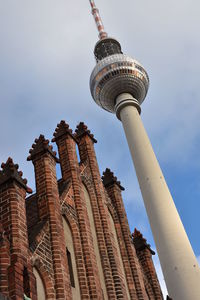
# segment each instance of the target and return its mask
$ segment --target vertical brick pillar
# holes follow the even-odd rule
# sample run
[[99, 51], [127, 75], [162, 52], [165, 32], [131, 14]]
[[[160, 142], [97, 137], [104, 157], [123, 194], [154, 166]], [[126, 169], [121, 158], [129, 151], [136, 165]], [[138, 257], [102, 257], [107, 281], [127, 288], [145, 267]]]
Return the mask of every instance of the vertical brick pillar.
[[56, 171], [56, 163], [58, 160], [56, 157], [56, 152], [52, 152], [52, 146], [49, 145], [49, 141], [45, 139], [43, 135], [40, 135], [39, 139], [36, 139], [30, 151], [30, 155], [26, 160], [32, 160], [35, 169], [36, 189], [38, 204], [39, 215], [40, 219], [48, 219], [49, 221], [51, 240], [51, 245], [53, 264], [55, 285], [56, 299], [72, 299], [71, 287], [70, 282], [67, 260], [64, 241], [64, 231], [62, 222], [60, 202], [57, 182]]
[[[114, 175], [110, 170], [111, 169], [106, 169], [102, 176], [103, 183], [112, 202], [117, 212], [118, 219], [118, 223], [115, 222], [116, 230], [118, 238], [120, 242], [119, 245], [124, 266], [125, 273], [131, 299], [137, 299], [136, 289], [135, 285], [143, 279], [138, 278], [137, 269], [134, 264], [134, 273], [132, 272], [131, 267], [131, 260], [133, 260], [137, 253], [133, 253], [131, 242], [131, 235], [126, 214], [123, 202], [121, 195], [121, 191], [124, 190], [120, 183]], [[133, 280], [137, 278], [136, 283]], [[133, 277], [136, 275], [137, 277]], [[141, 291], [141, 287], [140, 288]]]
[[71, 179], [73, 189], [75, 205], [78, 219], [80, 235], [80, 240], [78, 236], [73, 236], [74, 242], [75, 253], [77, 260], [77, 267], [79, 279], [80, 288], [82, 299], [102, 299], [102, 294], [94, 252], [92, 241], [92, 236], [89, 224], [89, 221], [83, 195], [82, 186], [78, 161], [76, 153], [76, 141], [68, 124], [65, 123], [65, 121], [61, 121], [57, 126], [56, 130], [55, 130], [53, 142], [56, 142], [58, 149], [61, 167], [62, 175], [63, 180]]
[[135, 230], [132, 236], [133, 236], [133, 241], [136, 251], [139, 260], [143, 268], [145, 274], [148, 280], [152, 287], [154, 294], [155, 299], [158, 300], [163, 300], [163, 297], [159, 282], [157, 276], [153, 262], [152, 257], [152, 255], [155, 255], [155, 252], [151, 249], [149, 243], [148, 245], [146, 239], [144, 239], [142, 234], [136, 229]]
[[25, 283], [24, 276], [24, 270], [27, 269], [28, 292], [31, 299], [37, 300], [35, 278], [33, 274], [30, 260], [28, 252], [28, 242], [27, 229], [25, 205], [26, 192], [33, 192], [26, 186], [27, 180], [22, 178], [23, 173], [18, 171], [18, 165], [14, 164], [11, 158], [8, 158], [6, 164], [2, 164], [2, 170], [0, 173], [0, 193], [1, 221], [4, 232], [8, 239], [9, 243], [4, 239], [4, 251], [9, 245], [10, 261], [7, 256], [3, 261], [10, 264], [7, 270], [8, 288], [8, 294], [11, 299], [23, 299]]
[[[115, 294], [115, 299], [127, 299], [126, 291], [121, 280], [119, 268], [115, 254], [114, 246], [113, 246], [110, 234], [110, 229], [107, 217], [106, 205], [106, 201], [104, 189], [100, 174], [95, 152], [94, 148], [94, 144], [96, 141], [93, 136], [87, 128], [85, 124], [81, 122], [77, 127], [76, 132], [76, 138], [78, 139], [78, 143], [79, 151], [81, 162], [87, 162], [89, 166], [95, 191], [101, 224], [101, 230], [104, 234], [104, 238], [107, 250], [107, 254], [109, 259], [112, 276], [114, 282]], [[99, 248], [101, 252], [101, 245], [102, 241], [98, 240], [99, 244]], [[106, 279], [106, 272], [108, 271], [104, 269], [105, 279]], [[98, 218], [94, 214], [94, 219]], [[103, 261], [102, 259], [102, 264], [103, 268], [104, 268]]]
[[111, 169], [107, 169], [103, 174], [102, 180], [104, 185], [111, 200], [117, 212], [118, 217], [119, 221], [117, 233], [118, 233], [118, 238], [123, 242], [120, 243], [122, 258], [124, 265], [128, 286], [132, 297], [136, 297], [134, 295], [136, 292], [138, 299], [147, 299], [147, 297], [143, 280], [142, 274], [136, 253], [132, 245], [131, 234], [126, 213], [121, 193], [122, 190], [124, 190], [120, 183], [114, 175], [110, 170]]

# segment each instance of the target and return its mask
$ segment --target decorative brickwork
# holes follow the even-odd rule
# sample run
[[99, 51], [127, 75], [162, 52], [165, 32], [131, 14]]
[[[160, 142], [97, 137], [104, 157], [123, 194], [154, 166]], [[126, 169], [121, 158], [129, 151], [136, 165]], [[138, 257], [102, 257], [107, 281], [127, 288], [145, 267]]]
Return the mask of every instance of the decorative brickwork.
[[163, 299], [163, 298], [159, 283], [156, 273], [154, 265], [152, 259], [152, 255], [155, 255], [155, 253], [147, 242], [146, 240], [140, 232], [136, 229], [135, 230], [133, 234], [132, 233], [133, 241], [137, 255], [143, 269], [143, 271], [148, 280], [149, 284], [150, 283], [153, 290], [153, 295], [155, 299]]
[[[100, 230], [99, 231], [104, 234], [104, 238], [99, 239], [99, 248], [103, 243], [105, 239], [105, 245], [107, 249], [107, 255], [105, 253], [103, 250], [101, 256], [103, 258], [106, 256], [108, 256], [111, 271], [114, 284], [115, 292], [117, 299], [125, 299], [128, 297], [125, 290], [124, 285], [120, 276], [120, 271], [118, 262], [116, 258], [115, 252], [115, 248], [112, 242], [110, 234], [110, 225], [108, 221], [108, 217], [105, 205], [106, 201], [103, 184], [102, 183], [100, 174], [93, 145], [96, 141], [93, 136], [87, 128], [87, 127], [84, 123], [80, 123], [77, 127], [76, 132], [76, 138], [78, 139], [79, 155], [80, 153], [81, 162], [87, 162], [88, 164], [95, 193], [96, 202], [96, 206], [98, 210], [96, 214], [94, 205], [93, 210], [94, 217], [100, 219], [99, 226], [96, 225], [96, 231]], [[104, 276], [107, 277], [107, 268], [104, 267]], [[103, 259], [102, 263], [104, 263]], [[108, 281], [106, 278], [106, 282]]]
[[[78, 219], [79, 231], [76, 240], [79, 243], [74, 245], [75, 250], [75, 254], [81, 259], [77, 265], [79, 279], [80, 281], [80, 288], [82, 297], [88, 299], [100, 299], [102, 294], [100, 284], [97, 267], [92, 240], [91, 231], [89, 225], [89, 221], [86, 208], [86, 204], [83, 200], [84, 198], [82, 190], [82, 184], [80, 176], [79, 167], [76, 151], [76, 144], [75, 140], [70, 131], [68, 126], [61, 122], [57, 127], [55, 132], [53, 141], [56, 141], [58, 148], [59, 155], [63, 180], [67, 180], [71, 177], [74, 196], [74, 201]], [[81, 243], [77, 239], [80, 234]], [[65, 127], [65, 133], [63, 132]]]
[[[138, 230], [131, 236], [121, 194], [124, 189], [111, 171], [107, 168], [101, 179], [94, 148], [96, 140], [83, 122], [78, 125], [74, 135], [66, 121], [62, 121], [57, 125], [52, 142], [56, 142], [58, 148], [59, 160], [48, 140], [41, 134], [32, 146], [28, 160], [33, 162], [36, 182], [36, 193], [26, 198], [26, 194], [31, 192], [26, 180], [22, 178], [22, 172], [18, 171], [18, 166], [9, 158], [0, 171], [0, 296], [4, 299], [23, 300], [24, 294], [33, 300], [40, 300], [36, 284], [38, 279], [43, 286], [43, 294], [47, 300], [87, 300], [93, 299], [104, 300], [130, 299], [137, 300], [163, 300], [162, 294], [151, 257], [153, 252]], [[72, 243], [68, 241], [73, 241], [73, 260], [70, 265], [71, 273], [76, 274], [75, 279], [71, 285], [66, 247]], [[60, 163], [62, 178], [57, 181], [56, 170], [56, 163]], [[78, 144], [80, 162], [78, 162], [76, 150]], [[76, 273], [71, 269], [76, 267]], [[70, 235], [70, 239], [65, 239]]]
[[124, 265], [125, 272], [130, 294], [134, 298], [137, 294], [138, 299], [148, 299], [146, 293], [142, 275], [137, 257], [134, 249], [131, 242], [131, 235], [126, 214], [121, 194], [121, 192], [124, 188], [122, 187], [120, 183], [114, 175], [110, 170], [111, 169], [107, 169], [103, 174], [102, 179], [107, 192], [117, 213], [117, 218], [114, 219], [119, 241], [120, 241], [121, 254]]
[[[88, 193], [89, 193], [93, 214], [95, 226], [97, 237], [98, 245], [101, 259], [102, 267], [103, 269], [105, 282], [109, 299], [115, 299], [115, 292], [114, 283], [112, 275], [112, 272], [109, 260], [107, 248], [106, 247], [104, 234], [102, 228], [102, 224], [99, 212], [99, 209], [94, 188], [92, 183], [91, 185], [91, 180], [84, 174], [83, 173], [81, 177], [84, 184], [87, 188]], [[85, 169], [84, 173], [86, 173], [88, 170]]]

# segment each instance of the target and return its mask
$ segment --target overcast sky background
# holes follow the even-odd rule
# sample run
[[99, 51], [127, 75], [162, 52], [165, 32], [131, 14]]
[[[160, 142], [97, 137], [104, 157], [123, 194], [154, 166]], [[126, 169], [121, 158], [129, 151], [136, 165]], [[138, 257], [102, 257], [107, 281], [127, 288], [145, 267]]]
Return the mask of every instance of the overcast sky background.
[[[97, 33], [88, 1], [46, 0], [0, 0], [0, 98], [1, 104], [0, 127], [0, 161], [5, 162], [9, 155], [19, 164], [30, 186], [34, 189], [34, 176], [32, 163], [25, 161], [33, 141], [42, 132], [46, 138], [51, 139], [57, 123], [64, 118], [73, 130], [80, 121], [84, 121], [98, 141], [96, 151], [101, 173], [109, 166], [126, 189], [123, 194], [131, 231], [136, 227], [141, 230], [154, 250], [155, 247], [126, 141], [121, 124], [114, 115], [100, 109], [92, 100], [89, 89], [89, 77], [95, 64], [93, 49], [97, 39]], [[200, 9], [200, 1], [179, 0], [175, 1], [147, 0], [134, 1], [96, 0], [107, 31], [112, 36], [119, 40], [125, 53], [137, 59], [146, 69], [150, 78], [150, 88], [145, 101], [142, 105], [142, 118], [165, 176], [196, 255], [200, 256], [199, 232], [200, 224], [200, 158], [199, 154], [200, 144], [200, 93], [199, 89], [200, 73], [200, 39], [199, 35], [200, 21], [199, 15]], [[159, 268], [157, 256], [155, 265]], [[162, 276], [159, 269], [159, 275], [162, 281]]]

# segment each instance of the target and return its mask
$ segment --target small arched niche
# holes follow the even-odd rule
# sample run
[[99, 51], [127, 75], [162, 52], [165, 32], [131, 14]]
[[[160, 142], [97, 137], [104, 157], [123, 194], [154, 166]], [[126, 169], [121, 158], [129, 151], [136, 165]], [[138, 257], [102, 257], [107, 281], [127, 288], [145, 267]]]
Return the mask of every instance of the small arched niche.
[[26, 297], [30, 297], [30, 287], [29, 276], [28, 271], [26, 267], [24, 267], [23, 274], [23, 283], [24, 295], [26, 295]]
[[35, 274], [36, 281], [37, 295], [37, 299], [40, 300], [44, 300], [46, 299], [45, 292], [45, 288], [41, 277], [39, 273], [35, 267], [33, 269], [34, 276]]
[[77, 270], [76, 263], [74, 248], [72, 234], [70, 226], [69, 227], [68, 223], [64, 217], [63, 218], [63, 223], [65, 240], [66, 252], [67, 259], [69, 272], [70, 277], [70, 281], [72, 290], [72, 298], [73, 300], [77, 300], [81, 299], [80, 293], [80, 289], [79, 285], [78, 276]]

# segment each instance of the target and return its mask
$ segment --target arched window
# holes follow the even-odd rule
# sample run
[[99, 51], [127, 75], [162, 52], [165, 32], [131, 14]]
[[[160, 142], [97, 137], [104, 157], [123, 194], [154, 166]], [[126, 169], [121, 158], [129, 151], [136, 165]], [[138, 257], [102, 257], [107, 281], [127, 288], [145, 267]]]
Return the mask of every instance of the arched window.
[[69, 271], [70, 277], [70, 282], [72, 287], [75, 288], [74, 272], [73, 271], [72, 261], [71, 254], [67, 247], [66, 248], [66, 252], [68, 264]]
[[67, 222], [63, 216], [63, 221], [64, 233], [65, 239], [66, 253], [68, 264], [69, 273], [70, 277], [70, 281], [72, 289], [72, 298], [75, 300], [79, 300], [81, 299], [80, 292], [78, 277], [77, 269], [76, 264], [75, 254], [74, 250], [72, 234], [71, 230]]
[[35, 276], [36, 280], [37, 296], [38, 300], [44, 300], [46, 299], [45, 292], [45, 288], [41, 277], [39, 273], [36, 268], [33, 268], [33, 272]]
[[28, 297], [30, 297], [30, 287], [29, 280], [28, 271], [26, 267], [24, 267], [23, 274], [23, 283], [24, 295]]

